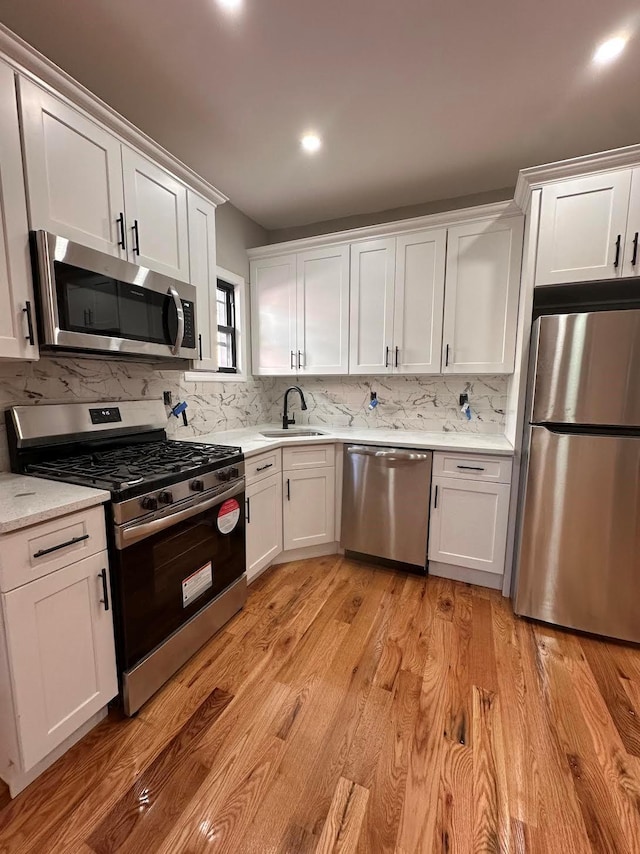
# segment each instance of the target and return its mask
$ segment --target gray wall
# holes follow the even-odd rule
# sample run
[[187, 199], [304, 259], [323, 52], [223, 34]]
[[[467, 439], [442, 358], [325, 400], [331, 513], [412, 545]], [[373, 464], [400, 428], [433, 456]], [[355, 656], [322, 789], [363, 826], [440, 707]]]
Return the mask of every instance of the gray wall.
[[266, 230], [228, 202], [216, 208], [216, 242], [217, 264], [222, 267], [244, 277], [248, 283], [249, 277], [249, 264], [246, 252], [248, 248], [264, 245], [268, 242], [268, 234]]
[[392, 209], [366, 214], [357, 215], [305, 225], [269, 231], [268, 238], [270, 244], [363, 227], [474, 206], [513, 199], [514, 188], [503, 188], [497, 190], [443, 200], [439, 200], [406, 207]]

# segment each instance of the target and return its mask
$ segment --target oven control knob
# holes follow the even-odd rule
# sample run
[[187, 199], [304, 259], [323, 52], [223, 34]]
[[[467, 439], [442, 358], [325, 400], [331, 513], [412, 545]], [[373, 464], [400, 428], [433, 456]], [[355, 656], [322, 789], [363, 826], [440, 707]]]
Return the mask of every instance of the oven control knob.
[[173, 494], [169, 491], [161, 491], [158, 496], [158, 501], [160, 504], [167, 505], [173, 503]]
[[146, 510], [152, 511], [156, 510], [158, 506], [158, 502], [156, 498], [151, 496], [147, 496], [141, 499], [141, 504], [142, 508]]
[[216, 474], [217, 479], [220, 481], [225, 482], [229, 480], [230, 479], [230, 475], [229, 471], [225, 469], [220, 471]]
[[240, 474], [239, 469], [235, 467], [231, 469], [229, 473], [230, 479], [235, 479], [239, 478]]
[[191, 489], [196, 492], [203, 492], [204, 490], [204, 482], [201, 480], [195, 480], [191, 482]]

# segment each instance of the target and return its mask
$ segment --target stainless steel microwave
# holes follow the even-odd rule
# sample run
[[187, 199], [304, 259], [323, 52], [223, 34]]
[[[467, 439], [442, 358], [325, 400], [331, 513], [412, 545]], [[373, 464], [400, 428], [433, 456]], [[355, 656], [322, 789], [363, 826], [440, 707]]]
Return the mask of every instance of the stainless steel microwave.
[[197, 359], [196, 287], [44, 231], [32, 232], [38, 298], [38, 320], [41, 349], [74, 351], [78, 353], [99, 353], [113, 357]]

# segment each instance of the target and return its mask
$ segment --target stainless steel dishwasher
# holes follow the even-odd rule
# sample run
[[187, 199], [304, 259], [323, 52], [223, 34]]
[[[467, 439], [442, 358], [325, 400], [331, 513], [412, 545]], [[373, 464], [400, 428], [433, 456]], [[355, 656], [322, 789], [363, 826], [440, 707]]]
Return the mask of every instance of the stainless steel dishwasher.
[[349, 553], [369, 556], [409, 565], [426, 572], [432, 462], [432, 451], [357, 445], [347, 445], [344, 450], [341, 546]]

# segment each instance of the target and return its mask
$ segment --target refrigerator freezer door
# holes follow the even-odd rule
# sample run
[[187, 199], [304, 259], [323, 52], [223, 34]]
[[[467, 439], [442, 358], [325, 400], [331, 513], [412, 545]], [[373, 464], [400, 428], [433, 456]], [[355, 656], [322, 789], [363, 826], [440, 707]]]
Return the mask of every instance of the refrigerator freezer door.
[[640, 643], [640, 455], [640, 438], [555, 433], [543, 427], [532, 427], [520, 546], [518, 584], [515, 607], [516, 613], [559, 625]]
[[538, 352], [531, 423], [566, 423], [586, 425], [640, 427], [640, 310], [625, 310], [575, 314], [542, 316], [535, 324], [533, 343]]

